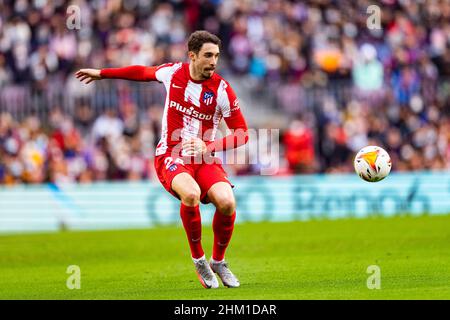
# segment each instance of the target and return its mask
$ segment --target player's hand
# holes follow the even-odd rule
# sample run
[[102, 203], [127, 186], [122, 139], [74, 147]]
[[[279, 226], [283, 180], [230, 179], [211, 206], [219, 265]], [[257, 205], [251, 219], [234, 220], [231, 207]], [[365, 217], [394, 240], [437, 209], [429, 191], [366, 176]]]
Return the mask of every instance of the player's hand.
[[75, 73], [75, 76], [82, 82], [87, 79], [89, 79], [84, 83], [88, 84], [93, 81], [96, 80], [101, 80], [100, 69], [81, 69]]
[[202, 140], [198, 138], [192, 138], [183, 141], [182, 144], [183, 151], [188, 155], [191, 156], [197, 156], [205, 154], [207, 150], [206, 143]]

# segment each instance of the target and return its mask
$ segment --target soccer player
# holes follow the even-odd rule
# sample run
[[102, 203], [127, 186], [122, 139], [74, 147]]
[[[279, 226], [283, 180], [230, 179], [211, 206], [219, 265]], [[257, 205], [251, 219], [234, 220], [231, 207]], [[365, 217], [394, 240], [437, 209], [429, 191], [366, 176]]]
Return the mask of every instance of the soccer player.
[[[231, 272], [224, 257], [233, 232], [236, 214], [235, 210], [236, 206], [231, 184], [218, 158], [214, 156], [214, 152], [235, 148], [248, 142], [248, 131], [246, 122], [241, 112], [238, 100], [230, 84], [215, 72], [219, 58], [221, 41], [218, 37], [206, 31], [196, 31], [189, 36], [188, 45], [189, 63], [169, 63], [157, 66], [131, 66], [120, 68], [92, 69], [82, 69], [76, 72], [76, 76], [81, 81], [87, 83], [102, 79], [124, 79], [138, 81], [158, 81], [164, 84], [167, 92], [163, 117], [161, 137], [156, 149], [155, 166], [160, 181], [166, 190], [181, 201], [180, 216], [187, 235], [192, 257], [199, 280], [205, 288], [217, 288], [219, 284], [215, 272], [226, 287], [239, 287], [240, 283], [236, 276]], [[213, 253], [208, 264], [201, 243], [201, 218], [199, 208], [199, 202], [206, 203], [213, 203], [216, 208], [212, 225], [214, 236]], [[231, 133], [220, 139], [215, 139], [218, 126], [223, 117]]]

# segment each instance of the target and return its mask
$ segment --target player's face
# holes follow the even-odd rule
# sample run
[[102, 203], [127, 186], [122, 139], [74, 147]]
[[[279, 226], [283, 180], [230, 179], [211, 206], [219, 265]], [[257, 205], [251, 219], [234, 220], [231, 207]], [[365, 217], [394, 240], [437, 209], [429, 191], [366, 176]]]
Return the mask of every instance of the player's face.
[[217, 66], [218, 59], [220, 53], [218, 45], [211, 43], [205, 43], [202, 47], [198, 54], [191, 53], [191, 60], [194, 65], [194, 68], [199, 77], [203, 79], [208, 79], [212, 77]]

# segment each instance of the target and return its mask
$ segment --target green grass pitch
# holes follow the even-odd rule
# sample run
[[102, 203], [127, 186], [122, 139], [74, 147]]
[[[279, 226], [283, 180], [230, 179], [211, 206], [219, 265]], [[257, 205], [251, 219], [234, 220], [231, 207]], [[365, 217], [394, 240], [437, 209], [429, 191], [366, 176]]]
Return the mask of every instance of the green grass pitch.
[[[355, 219], [282, 223], [246, 223], [237, 225], [227, 256], [230, 266], [241, 281], [241, 287], [236, 289], [220, 288], [216, 290], [205, 290], [198, 281], [190, 257], [184, 231], [181, 227], [166, 227], [144, 230], [77, 232], [63, 232], [51, 234], [19, 235], [0, 236], [0, 299], [283, 299], [450, 299], [450, 216], [434, 216]], [[69, 276], [66, 272], [68, 265], [78, 265], [81, 269], [81, 290], [69, 290], [66, 286], [66, 281]], [[381, 272], [381, 289], [368, 289], [366, 284], [368, 276], [367, 267], [371, 265], [379, 265]], [[211, 253], [212, 241], [212, 231], [210, 226], [203, 226], [203, 244], [208, 257]]]

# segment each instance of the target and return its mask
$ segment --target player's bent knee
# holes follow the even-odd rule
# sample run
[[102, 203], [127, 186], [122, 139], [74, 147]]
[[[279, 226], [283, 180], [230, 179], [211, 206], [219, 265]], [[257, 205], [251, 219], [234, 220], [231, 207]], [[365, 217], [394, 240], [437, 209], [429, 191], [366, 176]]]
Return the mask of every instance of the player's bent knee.
[[236, 207], [236, 203], [235, 202], [234, 197], [224, 197], [220, 199], [218, 199], [216, 206], [220, 213], [224, 214], [225, 215], [232, 215], [235, 211]]
[[200, 200], [200, 190], [192, 189], [193, 190], [189, 190], [180, 195], [182, 202], [186, 205], [191, 206], [195, 206], [199, 204]]
[[218, 182], [213, 185], [208, 192], [208, 196], [211, 201], [219, 212], [225, 215], [231, 215], [236, 211], [236, 205], [234, 195], [232, 190], [230, 184], [223, 182]]
[[200, 200], [201, 193], [200, 188], [193, 178], [189, 175], [185, 173], [181, 173], [174, 178], [172, 182], [172, 189], [176, 192], [183, 203], [188, 206], [195, 206], [199, 204]]

